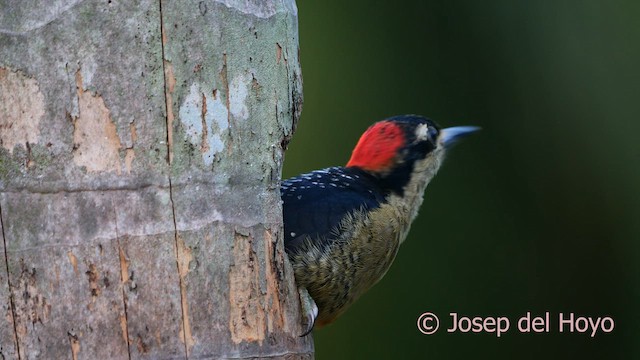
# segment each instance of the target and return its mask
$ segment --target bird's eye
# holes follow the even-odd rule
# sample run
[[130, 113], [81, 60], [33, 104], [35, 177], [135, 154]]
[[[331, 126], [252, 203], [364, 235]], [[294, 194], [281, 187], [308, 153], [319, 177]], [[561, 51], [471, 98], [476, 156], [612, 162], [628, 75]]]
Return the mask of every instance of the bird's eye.
[[433, 143], [437, 139], [439, 132], [437, 128], [433, 127], [429, 127], [428, 132], [428, 137]]

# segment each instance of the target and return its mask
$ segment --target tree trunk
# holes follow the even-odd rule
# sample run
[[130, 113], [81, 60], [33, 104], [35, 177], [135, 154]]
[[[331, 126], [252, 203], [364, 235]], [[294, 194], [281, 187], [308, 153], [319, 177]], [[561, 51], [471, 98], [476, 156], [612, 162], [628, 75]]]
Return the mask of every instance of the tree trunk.
[[302, 326], [293, 274], [283, 249], [279, 185], [284, 148], [295, 126], [301, 107], [301, 77], [298, 57], [297, 12], [294, 0], [123, 1], [73, 0], [0, 0], [0, 210], [3, 264], [0, 268], [0, 355], [10, 359], [204, 358], [313, 358], [312, 337], [299, 338]]

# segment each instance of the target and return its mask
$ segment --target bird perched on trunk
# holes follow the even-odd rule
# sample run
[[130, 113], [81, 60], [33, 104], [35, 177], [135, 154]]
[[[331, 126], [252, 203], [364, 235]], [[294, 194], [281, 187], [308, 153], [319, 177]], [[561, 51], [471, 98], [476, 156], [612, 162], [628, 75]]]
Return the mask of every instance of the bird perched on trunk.
[[424, 189], [439, 169], [448, 148], [460, 138], [480, 128], [467, 126], [442, 129], [432, 120], [416, 115], [404, 115], [390, 118], [376, 123], [367, 129], [358, 142], [346, 167], [333, 167], [308, 173], [283, 181], [281, 189], [285, 234], [285, 248], [293, 267], [303, 310], [307, 324], [303, 336], [309, 333], [315, 325], [322, 326], [332, 322], [366, 291], [383, 277], [391, 265], [401, 244], [405, 239], [423, 201]]

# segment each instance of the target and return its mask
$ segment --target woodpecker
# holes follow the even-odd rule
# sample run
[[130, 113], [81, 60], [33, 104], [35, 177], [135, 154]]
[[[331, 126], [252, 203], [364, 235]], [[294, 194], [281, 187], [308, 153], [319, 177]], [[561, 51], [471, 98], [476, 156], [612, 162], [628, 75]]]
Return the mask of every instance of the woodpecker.
[[383, 277], [393, 262], [399, 247], [405, 239], [423, 201], [424, 190], [439, 168], [447, 150], [458, 140], [480, 128], [465, 126], [442, 129], [433, 120], [417, 115], [403, 115], [389, 118], [372, 125], [363, 133], [345, 167], [332, 167], [308, 173], [283, 181], [281, 187], [286, 251], [292, 264], [306, 325], [303, 337], [311, 332], [315, 326], [320, 327], [332, 322], [363, 294]]

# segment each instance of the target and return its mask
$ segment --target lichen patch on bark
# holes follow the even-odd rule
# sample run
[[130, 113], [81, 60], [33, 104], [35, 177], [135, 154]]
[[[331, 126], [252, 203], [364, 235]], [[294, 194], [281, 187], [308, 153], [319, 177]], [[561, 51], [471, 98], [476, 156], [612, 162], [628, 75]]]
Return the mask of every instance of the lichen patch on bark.
[[233, 8], [245, 14], [262, 18], [268, 18], [273, 16], [277, 13], [277, 8], [273, 2], [249, 1], [220, 0], [219, 0], [215, 2], [219, 2], [230, 8]]
[[254, 79], [244, 74], [243, 75], [239, 75], [233, 78], [229, 86], [229, 110], [236, 119], [246, 120], [249, 116], [249, 110], [245, 100], [247, 100], [249, 83]]
[[228, 119], [229, 112], [216, 90], [210, 91], [203, 91], [200, 85], [193, 83], [180, 108], [179, 113], [179, 118], [185, 129], [188, 141], [195, 146], [199, 146], [204, 165], [210, 166], [216, 157], [224, 148], [225, 131], [229, 128]]
[[36, 80], [27, 76], [23, 72], [0, 67], [0, 145], [11, 153], [13, 153], [14, 146], [21, 145], [27, 149], [28, 144], [33, 144], [37, 143], [40, 135], [39, 125], [45, 113], [44, 97]]
[[81, 72], [77, 71], [76, 78], [78, 105], [78, 116], [73, 119], [74, 130], [73, 135], [73, 160], [76, 165], [85, 167], [88, 172], [105, 172], [114, 171], [121, 175], [119, 152], [121, 148], [121, 143], [117, 131], [116, 126], [111, 118], [109, 110], [106, 106], [102, 97], [84, 90]]

